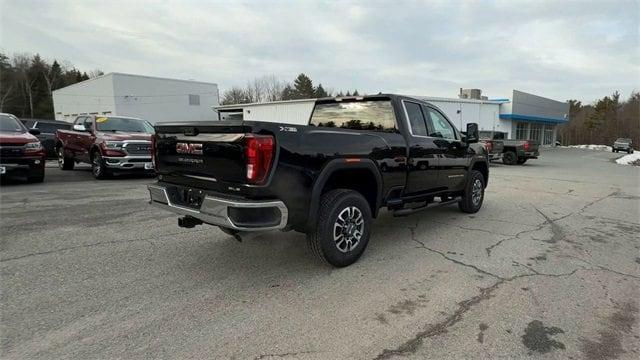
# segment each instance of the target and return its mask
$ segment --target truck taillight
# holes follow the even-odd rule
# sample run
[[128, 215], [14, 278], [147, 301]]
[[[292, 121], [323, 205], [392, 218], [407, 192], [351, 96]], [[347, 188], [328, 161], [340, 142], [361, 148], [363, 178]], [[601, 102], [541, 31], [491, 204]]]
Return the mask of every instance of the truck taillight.
[[531, 144], [530, 143], [529, 141], [525, 141], [523, 147], [524, 145], [524, 151], [529, 151], [530, 149]]
[[248, 134], [245, 138], [245, 153], [247, 161], [246, 166], [246, 175], [247, 181], [254, 184], [258, 184], [264, 182], [272, 165], [274, 154], [274, 138], [271, 136]]

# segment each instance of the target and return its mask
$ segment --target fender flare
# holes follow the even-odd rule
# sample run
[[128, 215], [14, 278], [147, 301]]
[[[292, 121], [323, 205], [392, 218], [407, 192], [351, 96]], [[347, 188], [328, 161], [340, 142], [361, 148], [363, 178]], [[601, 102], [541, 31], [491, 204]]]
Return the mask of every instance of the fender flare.
[[337, 171], [346, 169], [350, 170], [357, 169], [362, 169], [369, 170], [372, 174], [376, 183], [377, 188], [375, 205], [372, 213], [373, 217], [376, 217], [382, 202], [382, 177], [376, 164], [372, 159], [361, 158], [356, 162], [348, 162], [343, 158], [331, 160], [325, 165], [316, 179], [312, 188], [307, 225], [308, 229], [313, 229], [317, 220], [317, 214], [319, 207], [320, 198], [322, 194], [322, 190], [331, 176]]

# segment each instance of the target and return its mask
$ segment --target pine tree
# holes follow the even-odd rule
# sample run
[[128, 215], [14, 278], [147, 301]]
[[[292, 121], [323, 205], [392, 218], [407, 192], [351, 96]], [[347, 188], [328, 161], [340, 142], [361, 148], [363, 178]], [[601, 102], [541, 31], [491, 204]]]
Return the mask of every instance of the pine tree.
[[284, 100], [291, 100], [296, 99], [295, 95], [295, 91], [290, 84], [286, 84], [283, 90], [282, 91], [281, 99]]
[[328, 97], [329, 95], [322, 86], [322, 84], [320, 84], [315, 88], [314, 92], [314, 96], [317, 98], [319, 98]]
[[352, 95], [355, 96], [359, 96], [359, 94], [357, 90], [357, 88], [353, 93]]
[[311, 79], [302, 72], [294, 81], [294, 93], [296, 99], [306, 99], [315, 97], [313, 85]]

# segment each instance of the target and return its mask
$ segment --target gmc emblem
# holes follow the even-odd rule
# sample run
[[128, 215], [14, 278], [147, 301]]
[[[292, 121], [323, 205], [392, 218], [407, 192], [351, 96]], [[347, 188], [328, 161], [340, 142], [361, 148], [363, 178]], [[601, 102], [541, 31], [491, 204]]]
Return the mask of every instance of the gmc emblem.
[[203, 153], [203, 144], [199, 143], [185, 143], [179, 142], [177, 143], [176, 144], [176, 152], [180, 154], [202, 155]]

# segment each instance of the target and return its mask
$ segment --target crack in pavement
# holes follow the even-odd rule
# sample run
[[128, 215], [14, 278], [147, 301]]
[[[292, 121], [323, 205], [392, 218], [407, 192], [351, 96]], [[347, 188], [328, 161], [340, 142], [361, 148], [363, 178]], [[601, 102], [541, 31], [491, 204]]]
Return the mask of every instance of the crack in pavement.
[[573, 215], [579, 214], [586, 210], [589, 207], [598, 202], [614, 196], [619, 193], [619, 189], [605, 196], [596, 199], [586, 204], [576, 211], [564, 215], [557, 218], [552, 218], [544, 213], [534, 205], [531, 206], [546, 220], [542, 223], [538, 224], [536, 228], [529, 230], [524, 230], [509, 238], [503, 239], [485, 248], [488, 257], [490, 257], [493, 250], [497, 247], [501, 245], [506, 241], [515, 240], [525, 233], [539, 231], [547, 225], [551, 226], [552, 235], [551, 239], [545, 240], [543, 241], [550, 243], [555, 243], [564, 239], [562, 229], [556, 222]]
[[555, 274], [548, 274], [538, 273], [522, 274], [507, 278], [502, 278], [491, 286], [485, 288], [481, 288], [479, 294], [458, 303], [458, 307], [454, 313], [438, 323], [430, 326], [426, 329], [417, 333], [410, 339], [394, 349], [385, 349], [373, 359], [378, 360], [388, 359], [394, 356], [402, 356], [414, 353], [419, 349], [425, 339], [440, 335], [447, 332], [447, 328], [451, 327], [463, 319], [464, 314], [483, 301], [492, 297], [492, 293], [498, 289], [503, 284], [525, 277], [541, 276], [546, 277], [566, 277], [574, 275], [579, 269], [575, 269], [569, 273]]
[[275, 357], [280, 358], [291, 357], [304, 354], [308, 354], [315, 353], [314, 351], [302, 351], [298, 352], [277, 353], [265, 354], [261, 354], [254, 357], [254, 360], [260, 360], [268, 358], [273, 358]]
[[473, 269], [478, 272], [482, 274], [490, 276], [494, 278], [503, 280], [503, 278], [497, 275], [481, 269], [474, 265], [468, 264], [458, 260], [449, 257], [444, 253], [438, 250], [433, 249], [428, 247], [421, 241], [416, 239], [415, 234], [415, 228], [410, 227], [411, 235], [411, 240], [419, 244], [421, 248], [437, 254], [449, 261], [459, 265]]
[[[410, 339], [401, 344], [397, 347], [392, 349], [385, 349], [373, 359], [378, 360], [388, 359], [394, 356], [404, 356], [410, 354], [416, 353], [425, 339], [437, 336], [447, 332], [448, 328], [456, 324], [462, 320], [465, 313], [469, 311], [475, 306], [492, 297], [493, 292], [497, 290], [501, 285], [526, 277], [544, 277], [557, 278], [573, 276], [577, 271], [607, 271], [622, 276], [626, 276], [639, 279], [640, 277], [634, 275], [623, 273], [600, 266], [591, 264], [585, 260], [579, 259], [597, 268], [586, 268], [582, 267], [576, 268], [569, 272], [556, 274], [552, 273], [543, 273], [523, 264], [516, 262], [519, 266], [522, 266], [532, 272], [521, 274], [506, 278], [481, 269], [476, 266], [446, 256], [443, 252], [427, 247], [425, 243], [417, 239], [415, 233], [417, 225], [409, 228], [411, 233], [411, 240], [417, 243], [424, 249], [437, 254], [449, 261], [455, 264], [472, 269], [478, 272], [499, 279], [493, 285], [480, 289], [480, 293], [468, 299], [458, 302], [458, 307], [453, 314], [417, 333]], [[546, 225], [549, 220], [552, 225], [555, 220], [549, 218], [537, 209], [547, 220], [541, 226]]]
[[[106, 241], [63, 248], [47, 251], [32, 253], [14, 257], [0, 259], [0, 263], [32, 257], [34, 256], [45, 255], [61, 252], [83, 248], [93, 247], [97, 246], [106, 245], [110, 245], [126, 243], [142, 242], [146, 242], [151, 245], [155, 247], [156, 245], [151, 240], [156, 238], [154, 237], [148, 237], [148, 238], [125, 240], [120, 240]], [[194, 232], [194, 230], [190, 231], [185, 231], [173, 233], [164, 234], [159, 237], [171, 236]], [[204, 230], [195, 230], [196, 232]]]

